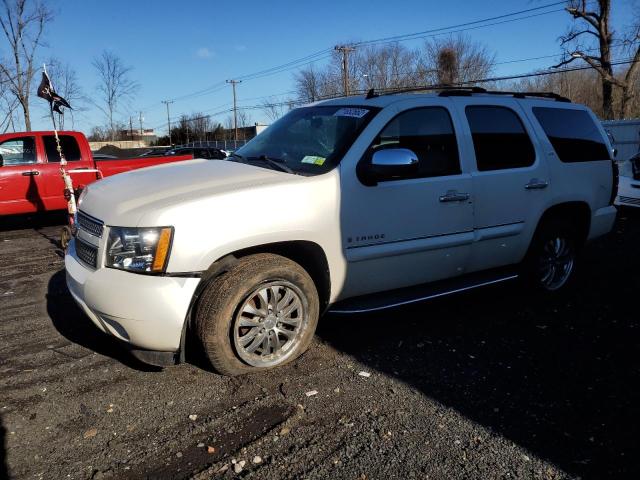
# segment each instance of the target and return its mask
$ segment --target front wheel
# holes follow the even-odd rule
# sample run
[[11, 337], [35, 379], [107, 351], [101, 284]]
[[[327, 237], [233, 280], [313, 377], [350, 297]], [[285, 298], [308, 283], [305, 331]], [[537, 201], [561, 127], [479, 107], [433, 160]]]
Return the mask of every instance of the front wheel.
[[578, 251], [576, 237], [574, 230], [571, 226], [563, 222], [553, 221], [541, 226], [535, 236], [525, 262], [526, 275], [531, 283], [539, 290], [550, 292], [556, 292], [567, 286], [572, 280], [576, 265]]
[[307, 349], [313, 337], [319, 317], [319, 303], [317, 291], [312, 279], [300, 265], [286, 258], [271, 254], [257, 254], [241, 258], [230, 270], [214, 280], [205, 290], [200, 300], [195, 319], [196, 332], [205, 355], [216, 371], [228, 375], [236, 375], [283, 365], [295, 359]]

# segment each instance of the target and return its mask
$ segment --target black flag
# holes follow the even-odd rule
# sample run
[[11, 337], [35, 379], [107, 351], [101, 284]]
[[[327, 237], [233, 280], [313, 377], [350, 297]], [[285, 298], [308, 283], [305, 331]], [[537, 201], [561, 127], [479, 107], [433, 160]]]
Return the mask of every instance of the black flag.
[[52, 110], [63, 115], [63, 111], [59, 108], [62, 106], [67, 108], [71, 108], [70, 104], [62, 97], [57, 94], [53, 89], [51, 82], [46, 72], [43, 72], [41, 82], [37, 90], [37, 96], [41, 97], [49, 102]]

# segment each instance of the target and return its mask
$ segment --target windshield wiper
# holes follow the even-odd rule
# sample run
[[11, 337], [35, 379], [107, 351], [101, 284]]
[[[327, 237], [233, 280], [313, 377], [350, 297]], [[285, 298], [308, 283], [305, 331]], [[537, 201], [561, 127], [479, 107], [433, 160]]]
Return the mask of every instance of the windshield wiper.
[[268, 157], [268, 156], [263, 154], [258, 157], [250, 157], [250, 159], [257, 159], [263, 161], [267, 163], [276, 169], [287, 173], [294, 174], [298, 173], [293, 170], [287, 166], [285, 161], [281, 159]]

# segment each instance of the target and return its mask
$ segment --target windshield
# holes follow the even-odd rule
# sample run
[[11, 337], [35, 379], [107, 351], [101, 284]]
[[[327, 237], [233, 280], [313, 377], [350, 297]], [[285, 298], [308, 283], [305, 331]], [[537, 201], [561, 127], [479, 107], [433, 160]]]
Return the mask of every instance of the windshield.
[[297, 108], [280, 119], [237, 151], [229, 160], [245, 161], [258, 166], [277, 169], [275, 163], [280, 163], [284, 166], [281, 170], [306, 175], [314, 175], [324, 173], [335, 167], [362, 130], [380, 109], [369, 107], [320, 106]]

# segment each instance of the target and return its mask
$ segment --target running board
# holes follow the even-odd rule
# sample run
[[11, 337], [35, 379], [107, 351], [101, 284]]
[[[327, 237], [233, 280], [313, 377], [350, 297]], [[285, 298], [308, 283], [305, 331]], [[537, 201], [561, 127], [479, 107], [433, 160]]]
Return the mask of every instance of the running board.
[[515, 279], [519, 276], [515, 267], [508, 269], [499, 269], [469, 274], [454, 278], [406, 288], [364, 295], [340, 301], [332, 305], [329, 309], [329, 313], [344, 314], [351, 314], [378, 311], [397, 307], [449, 295], [480, 287], [503, 282]]

